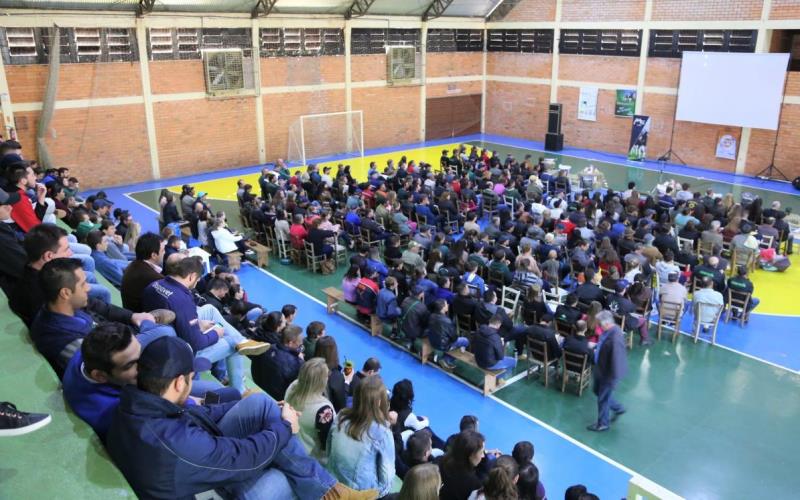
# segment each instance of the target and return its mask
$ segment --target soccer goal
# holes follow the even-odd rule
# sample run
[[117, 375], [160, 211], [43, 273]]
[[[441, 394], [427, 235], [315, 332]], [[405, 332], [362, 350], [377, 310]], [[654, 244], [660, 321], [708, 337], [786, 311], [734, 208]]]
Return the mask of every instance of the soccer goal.
[[364, 157], [364, 143], [363, 114], [361, 110], [351, 111], [305, 115], [299, 117], [290, 127], [289, 134], [287, 160], [296, 164], [306, 165], [308, 161], [318, 161], [338, 155], [349, 155], [355, 157]]

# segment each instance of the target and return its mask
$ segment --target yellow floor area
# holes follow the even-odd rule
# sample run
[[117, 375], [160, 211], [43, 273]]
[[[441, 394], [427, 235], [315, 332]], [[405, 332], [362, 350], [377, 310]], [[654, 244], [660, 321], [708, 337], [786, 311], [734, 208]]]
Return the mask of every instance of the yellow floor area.
[[[417, 163], [423, 162], [428, 163], [438, 169], [442, 150], [452, 151], [452, 149], [459, 147], [460, 143], [448, 144], [397, 151], [325, 163], [319, 163], [318, 166], [321, 172], [324, 166], [331, 166], [333, 176], [339, 163], [350, 164], [352, 176], [360, 181], [365, 181], [370, 163], [374, 161], [381, 172], [386, 165], [387, 160], [392, 159], [396, 164], [404, 154], [409, 161], [413, 160]], [[260, 173], [256, 173], [241, 177], [226, 177], [209, 181], [194, 183], [196, 194], [202, 191], [208, 193], [208, 198], [232, 201], [236, 201], [236, 183], [239, 178], [254, 186], [254, 192], [259, 193], [258, 180]], [[168, 187], [170, 191], [180, 193], [181, 189], [180, 185]], [[291, 168], [292, 172], [306, 167]]]
[[792, 264], [785, 272], [770, 272], [759, 269], [752, 273], [750, 277], [754, 286], [754, 295], [759, 298], [761, 302], [755, 312], [781, 315], [786, 316], [800, 316], [800, 255], [796, 254], [789, 256]]

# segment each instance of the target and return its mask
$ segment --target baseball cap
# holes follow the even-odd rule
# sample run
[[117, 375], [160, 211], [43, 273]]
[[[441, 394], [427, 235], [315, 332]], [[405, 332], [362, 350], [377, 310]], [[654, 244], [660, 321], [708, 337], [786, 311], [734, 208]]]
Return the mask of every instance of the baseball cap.
[[4, 190], [0, 189], [0, 205], [12, 205], [20, 201], [20, 196], [18, 192], [14, 192], [10, 193]]
[[199, 191], [197, 195], [198, 198], [202, 198], [202, 197], [207, 195], [207, 192], [203, 191]]
[[208, 371], [211, 367], [211, 363], [208, 359], [201, 357], [196, 357], [188, 343], [176, 337], [161, 337], [149, 343], [142, 351], [138, 363], [138, 376], [144, 378], [153, 378], [170, 379], [193, 372], [199, 372]]
[[96, 199], [93, 203], [93, 208], [96, 210], [106, 207], [110, 207], [114, 204], [108, 200], [104, 199]]

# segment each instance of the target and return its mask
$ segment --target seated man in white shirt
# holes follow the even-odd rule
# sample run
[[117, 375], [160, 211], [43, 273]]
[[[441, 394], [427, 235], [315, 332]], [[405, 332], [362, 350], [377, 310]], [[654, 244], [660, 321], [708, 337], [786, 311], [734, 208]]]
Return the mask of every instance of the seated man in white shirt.
[[714, 324], [717, 318], [717, 313], [724, 305], [724, 300], [722, 294], [714, 289], [714, 283], [710, 278], [704, 277], [702, 281], [702, 287], [694, 292], [693, 299], [694, 303], [699, 305], [699, 309], [697, 313], [699, 316], [699, 320], [703, 328], [703, 331], [707, 331], [709, 326]]
[[658, 293], [660, 302], [667, 302], [684, 305], [688, 294], [686, 287], [679, 282], [679, 273], [673, 272], [668, 275], [667, 281], [662, 284]]

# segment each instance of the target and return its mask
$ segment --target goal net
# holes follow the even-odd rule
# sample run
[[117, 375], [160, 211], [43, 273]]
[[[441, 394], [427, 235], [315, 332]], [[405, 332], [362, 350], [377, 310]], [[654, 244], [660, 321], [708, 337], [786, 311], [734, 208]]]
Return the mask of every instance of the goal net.
[[305, 115], [301, 116], [290, 126], [289, 134], [287, 160], [296, 165], [305, 165], [309, 162], [316, 162], [325, 161], [335, 156], [364, 157], [363, 132], [363, 115], [362, 110], [354, 111]]

